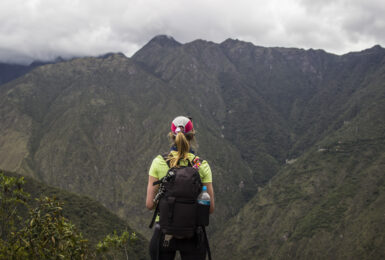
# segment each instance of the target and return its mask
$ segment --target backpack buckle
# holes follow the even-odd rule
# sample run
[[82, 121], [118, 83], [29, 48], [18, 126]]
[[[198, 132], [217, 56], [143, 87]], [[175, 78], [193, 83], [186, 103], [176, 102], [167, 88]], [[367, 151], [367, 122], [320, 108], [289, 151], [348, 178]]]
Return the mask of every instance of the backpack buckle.
[[165, 234], [164, 240], [163, 243], [163, 247], [165, 248], [169, 246], [170, 242], [170, 240], [174, 237], [171, 235]]

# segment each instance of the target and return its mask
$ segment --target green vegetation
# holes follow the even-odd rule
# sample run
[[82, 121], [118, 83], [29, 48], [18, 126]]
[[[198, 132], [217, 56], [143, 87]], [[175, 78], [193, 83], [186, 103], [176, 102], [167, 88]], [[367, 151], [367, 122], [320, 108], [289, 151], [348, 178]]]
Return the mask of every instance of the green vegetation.
[[30, 215], [23, 225], [22, 229], [13, 233], [10, 238], [5, 241], [3, 248], [2, 257], [21, 259], [84, 259], [92, 257], [88, 250], [87, 240], [84, 240], [81, 234], [77, 232], [74, 226], [66, 219], [61, 214], [61, 204], [47, 197], [38, 200], [38, 207], [30, 210]]
[[[45, 197], [37, 198], [35, 203], [29, 200], [30, 194], [24, 191], [25, 182], [24, 177], [12, 177], [0, 172], [0, 219], [2, 224], [0, 232], [1, 236], [0, 243], [0, 259], [93, 259], [97, 258], [106, 259], [128, 259], [133, 257], [136, 259], [146, 259], [146, 254], [142, 249], [138, 250], [141, 246], [137, 243], [142, 243], [142, 239], [137, 237], [135, 233], [131, 233], [126, 230], [119, 236], [116, 230], [104, 237], [102, 241], [95, 243], [85, 238], [71, 221], [64, 216], [63, 211], [63, 203], [54, 198]], [[27, 215], [25, 209], [29, 209]]]
[[131, 244], [135, 242], [137, 238], [135, 233], [131, 234], [129, 232], [125, 231], [119, 236], [115, 230], [114, 233], [106, 236], [103, 241], [102, 241], [97, 244], [97, 250], [98, 256], [102, 256], [102, 258], [106, 258], [106, 253], [108, 253], [108, 256], [112, 256], [114, 260], [115, 259], [120, 256], [123, 251], [123, 253], [127, 260], [130, 259], [130, 251], [132, 246]]
[[[313, 256], [324, 258], [347, 259], [381, 259], [385, 257], [383, 249], [385, 245], [383, 214], [385, 210], [385, 177], [383, 173], [383, 165], [385, 161], [385, 144], [382, 137], [372, 140], [361, 140], [345, 142], [335, 142], [329, 145], [327, 151], [321, 151], [315, 150], [307, 152], [294, 163], [283, 168], [278, 175], [237, 214], [234, 218], [230, 220], [222, 232], [216, 233], [213, 240], [217, 258], [232, 257], [239, 259], [281, 259], [285, 258], [298, 259], [307, 259]], [[226, 241], [220, 239], [226, 237]], [[258, 221], [248, 221], [253, 219]]]
[[[149, 238], [151, 231], [147, 228], [151, 213], [144, 206], [144, 201], [148, 167], [155, 156], [169, 150], [166, 137], [171, 119], [180, 114], [192, 116], [197, 130], [199, 156], [208, 160], [212, 169], [217, 205], [209, 230], [214, 242], [214, 254], [221, 258], [319, 258], [325, 255], [330, 258], [366, 258], [365, 255], [380, 256], [377, 249], [383, 245], [383, 236], [379, 235], [381, 218], [383, 151], [385, 131], [385, 50], [379, 46], [361, 52], [338, 56], [318, 50], [303, 50], [291, 48], [262, 48], [246, 42], [229, 39], [220, 44], [198, 40], [184, 45], [166, 37], [156, 37], [129, 59], [117, 53], [97, 58], [81, 58], [40, 67], [0, 87], [0, 167], [17, 172], [53, 186], [93, 198], [128, 222], [137, 232]], [[90, 199], [48, 189], [44, 193], [65, 200], [63, 215], [72, 221], [92, 243], [97, 244], [112, 230], [125, 231], [115, 218], [105, 211], [98, 211], [99, 205]], [[366, 231], [359, 230], [358, 226], [365, 227]], [[33, 188], [32, 194], [41, 188]], [[28, 179], [29, 187], [34, 186]]]
[[9, 238], [13, 231], [15, 233], [15, 226], [19, 224], [20, 220], [20, 216], [17, 215], [19, 207], [25, 205], [29, 194], [23, 191], [22, 187], [25, 182], [23, 177], [19, 178], [13, 178], [5, 176], [0, 170], [0, 190], [1, 194], [0, 201], [0, 238], [3, 239]]

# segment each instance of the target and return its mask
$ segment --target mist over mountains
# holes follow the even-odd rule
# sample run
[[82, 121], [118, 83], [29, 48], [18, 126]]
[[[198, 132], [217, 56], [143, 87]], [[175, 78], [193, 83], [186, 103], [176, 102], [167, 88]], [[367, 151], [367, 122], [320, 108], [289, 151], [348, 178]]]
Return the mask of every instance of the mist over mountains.
[[144, 206], [148, 169], [152, 158], [169, 150], [167, 136], [170, 121], [177, 115], [192, 115], [197, 132], [198, 154], [209, 161], [212, 168], [217, 208], [212, 218], [210, 229], [216, 259], [269, 259], [324, 257], [326, 249], [330, 258], [369, 259], [384, 257], [384, 215], [385, 183], [382, 169], [385, 162], [384, 140], [385, 136], [385, 49], [379, 46], [359, 52], [338, 56], [319, 50], [306, 50], [291, 48], [264, 48], [245, 42], [229, 39], [219, 44], [200, 40], [182, 44], [168, 36], [156, 36], [131, 58], [118, 54], [74, 59], [40, 66], [20, 73], [12, 80], [0, 86], [0, 169], [18, 172], [54, 186], [93, 198], [130, 223], [131, 227], [148, 237], [151, 233], [147, 226], [151, 216]]

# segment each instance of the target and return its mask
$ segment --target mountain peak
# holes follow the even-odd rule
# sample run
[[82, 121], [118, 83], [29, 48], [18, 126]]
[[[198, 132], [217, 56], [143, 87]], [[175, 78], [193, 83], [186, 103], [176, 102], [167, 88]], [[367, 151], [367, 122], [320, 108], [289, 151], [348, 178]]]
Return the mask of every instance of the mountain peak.
[[378, 45], [374, 45], [371, 49], [383, 49], [383, 47], [381, 45], [377, 44]]
[[377, 44], [378, 45], [375, 45], [369, 48], [359, 51], [354, 51], [346, 53], [345, 55], [353, 55], [370, 54], [372, 53], [384, 51], [384, 48], [381, 46]]
[[106, 59], [112, 57], [123, 57], [127, 58], [126, 57], [122, 52], [113, 53], [115, 52], [108, 52], [110, 53], [106, 53], [98, 56], [98, 58]]
[[135, 53], [132, 57], [134, 60], [143, 62], [145, 60], [149, 61], [147, 60], [149, 59], [151, 60], [157, 57], [163, 57], [163, 55], [166, 55], [166, 50], [169, 51], [173, 51], [179, 47], [183, 45], [182, 44], [176, 41], [172, 36], [164, 35], [158, 35], [153, 38], [143, 47]]
[[221, 43], [220, 44], [221, 46], [226, 47], [236, 47], [234, 46], [241, 47], [256, 47], [255, 45], [250, 42], [243, 41], [236, 39], [229, 38], [227, 39]]
[[380, 45], [377, 44], [372, 47], [361, 51], [355, 52], [352, 53], [365, 54], [373, 54], [384, 51], [384, 47], [383, 49]]
[[378, 45], [375, 45], [372, 47], [366, 50], [373, 52], [380, 52], [384, 51], [384, 49], [381, 45], [377, 44]]
[[173, 38], [172, 36], [166, 35], [158, 35], [153, 38], [152, 38], [148, 44], [155, 44], [159, 45], [163, 47], [177, 47], [181, 45], [181, 43], [180, 43]]

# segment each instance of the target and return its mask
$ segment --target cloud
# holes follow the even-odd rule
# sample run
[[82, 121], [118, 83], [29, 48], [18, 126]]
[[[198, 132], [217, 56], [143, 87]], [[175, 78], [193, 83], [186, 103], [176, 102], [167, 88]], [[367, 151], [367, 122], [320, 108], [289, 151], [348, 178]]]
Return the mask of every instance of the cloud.
[[317, 1], [303, 0], [301, 2], [306, 9], [309, 16], [321, 18], [326, 30], [325, 32], [334, 32], [338, 40], [333, 46], [332, 41], [332, 37], [329, 41], [331, 45], [330, 48], [340, 53], [352, 50], [357, 50], [369, 47], [376, 44], [384, 44], [385, 40], [385, 35], [382, 33], [385, 28], [385, 19], [383, 14], [385, 13], [385, 2], [380, 0], [368, 0], [364, 1], [358, 0], [337, 0]]
[[160, 34], [172, 35], [175, 39], [183, 43], [199, 39], [221, 42], [228, 38], [237, 38], [241, 40], [250, 41], [257, 45], [308, 48], [319, 48], [339, 54], [370, 47], [375, 44], [385, 44], [385, 17], [385, 2], [378, 0], [332, 0], [315, 1], [309, 0], [241, 0], [237, 1], [223, 0], [145, 0], [113, 0], [107, 1], [93, 0], [3, 0], [0, 3], [0, 61], [29, 62], [35, 59], [52, 59], [58, 56], [66, 57], [92, 55], [97, 55], [109, 52], [122, 52], [130, 56], [154, 36]]

